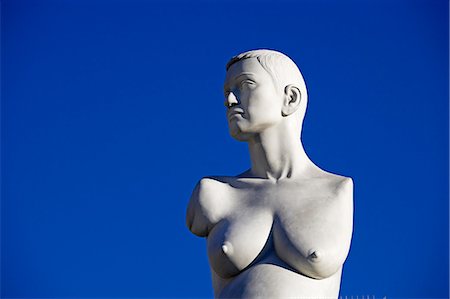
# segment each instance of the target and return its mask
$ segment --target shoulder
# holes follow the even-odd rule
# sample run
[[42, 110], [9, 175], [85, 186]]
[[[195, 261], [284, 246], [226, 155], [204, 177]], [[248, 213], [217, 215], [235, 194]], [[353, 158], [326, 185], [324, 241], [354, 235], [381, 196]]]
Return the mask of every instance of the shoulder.
[[214, 202], [218, 202], [223, 196], [227, 188], [232, 184], [234, 177], [226, 177], [212, 176], [210, 177], [205, 177], [198, 181], [195, 187], [192, 195], [191, 200], [198, 201], [203, 207], [207, 208]]
[[[320, 177], [317, 178], [318, 190], [322, 190], [322, 200], [317, 201], [316, 211], [321, 214], [324, 219], [325, 217], [329, 226], [329, 229], [334, 231], [334, 237], [340, 240], [339, 243], [349, 245], [350, 240], [353, 228], [353, 216], [354, 212], [353, 195], [353, 191], [354, 187], [352, 178], [327, 172], [323, 172]], [[337, 245], [335, 249], [339, 249]]]
[[328, 172], [321, 170], [315, 178], [322, 183], [324, 187], [328, 189], [333, 195], [333, 198], [344, 199], [344, 198], [351, 199], [353, 198], [353, 191], [354, 187], [353, 178]]
[[328, 266], [335, 265], [331, 269], [337, 270], [344, 262], [347, 256], [350, 246], [353, 229], [353, 179], [349, 177], [333, 174], [328, 174], [326, 179], [330, 182], [331, 191], [325, 213], [327, 218], [328, 218], [329, 230], [333, 236], [334, 241], [323, 248], [325, 253], [328, 255]]
[[353, 191], [354, 185], [353, 180], [352, 178], [333, 174], [333, 181], [335, 186], [335, 190], [336, 194], [345, 198], [352, 198], [353, 196]]
[[325, 278], [330, 276], [337, 272], [343, 264], [347, 257], [350, 247], [353, 229], [353, 182], [352, 178], [328, 173], [320, 179], [326, 185], [327, 193], [326, 199], [318, 206], [318, 211], [324, 220], [320, 222], [321, 229], [325, 235], [315, 235], [315, 242], [311, 251], [316, 254], [308, 257], [308, 263], [313, 277], [320, 278]]
[[227, 209], [228, 203], [226, 200], [226, 191], [228, 184], [226, 178], [222, 177], [204, 177], [196, 185], [193, 191], [188, 205], [186, 217], [186, 224], [192, 233], [202, 237], [207, 236], [214, 225], [216, 223], [221, 219]]
[[327, 173], [324, 178], [329, 189], [329, 193], [328, 198], [329, 208], [333, 209], [339, 216], [340, 221], [351, 223], [353, 216], [353, 192], [354, 186], [352, 178], [340, 175], [335, 174]]

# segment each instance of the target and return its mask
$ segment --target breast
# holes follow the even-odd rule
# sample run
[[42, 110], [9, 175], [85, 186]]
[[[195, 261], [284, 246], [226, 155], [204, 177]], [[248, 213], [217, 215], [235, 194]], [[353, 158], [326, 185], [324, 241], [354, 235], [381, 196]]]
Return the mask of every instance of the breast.
[[273, 214], [270, 210], [259, 208], [250, 209], [240, 209], [228, 217], [222, 220], [213, 227], [207, 239], [207, 246], [208, 256], [211, 267], [217, 275], [223, 278], [229, 278], [237, 275], [255, 261], [262, 251], [269, 238], [273, 222]]
[[352, 194], [341, 188], [332, 188], [325, 192], [311, 192], [320, 196], [305, 197], [298, 201], [290, 201], [288, 209], [282, 201], [277, 210], [273, 228], [274, 249], [280, 258], [300, 273], [315, 279], [323, 279], [331, 276], [340, 270], [348, 254], [352, 231]]

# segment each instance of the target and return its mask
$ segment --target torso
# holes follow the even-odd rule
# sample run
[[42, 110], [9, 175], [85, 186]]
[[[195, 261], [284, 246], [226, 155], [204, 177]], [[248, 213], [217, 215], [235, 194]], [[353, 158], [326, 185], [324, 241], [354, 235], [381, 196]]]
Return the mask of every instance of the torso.
[[328, 173], [314, 178], [290, 179], [277, 182], [262, 179], [238, 177], [216, 177], [203, 179], [192, 198], [188, 212], [188, 223], [192, 219], [190, 226], [194, 233], [207, 236], [207, 250], [213, 277], [215, 296], [219, 298], [294, 297], [338, 297], [342, 264], [347, 254], [351, 236], [352, 224], [352, 185], [350, 179]]

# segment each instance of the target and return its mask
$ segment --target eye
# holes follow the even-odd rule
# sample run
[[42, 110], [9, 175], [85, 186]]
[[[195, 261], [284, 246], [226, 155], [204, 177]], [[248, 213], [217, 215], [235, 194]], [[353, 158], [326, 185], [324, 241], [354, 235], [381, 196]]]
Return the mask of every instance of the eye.
[[249, 79], [241, 81], [239, 85], [241, 87], [239, 88], [248, 87], [255, 85], [255, 82], [251, 80], [247, 80]]

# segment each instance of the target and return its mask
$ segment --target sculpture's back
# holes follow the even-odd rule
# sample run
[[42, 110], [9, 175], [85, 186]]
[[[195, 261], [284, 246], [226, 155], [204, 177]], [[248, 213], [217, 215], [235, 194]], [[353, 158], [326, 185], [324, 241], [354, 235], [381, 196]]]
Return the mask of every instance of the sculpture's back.
[[215, 297], [222, 298], [291, 297], [338, 298], [342, 267], [349, 250], [352, 231], [353, 205], [353, 184], [351, 179], [323, 171], [311, 162], [304, 151], [299, 138], [307, 100], [306, 88], [300, 73], [294, 63], [281, 53], [267, 50], [259, 50], [240, 54], [228, 64], [225, 85], [225, 101], [231, 136], [248, 143], [253, 167], [237, 177], [214, 177], [204, 178], [197, 184], [190, 201], [187, 213], [187, 225], [194, 234], [207, 238], [207, 248], [212, 274]]

